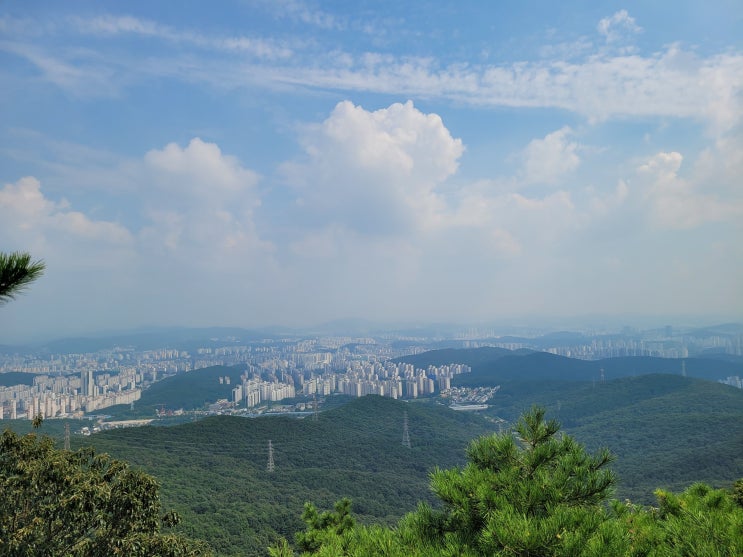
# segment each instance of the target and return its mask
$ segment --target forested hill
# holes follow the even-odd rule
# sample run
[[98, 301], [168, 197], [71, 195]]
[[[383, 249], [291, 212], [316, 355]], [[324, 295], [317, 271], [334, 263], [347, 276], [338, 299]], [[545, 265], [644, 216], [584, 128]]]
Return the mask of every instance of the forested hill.
[[[465, 462], [464, 449], [473, 437], [492, 431], [495, 426], [480, 416], [452, 411], [441, 405], [407, 403], [373, 396], [353, 400], [345, 406], [320, 413], [317, 420], [282, 417], [245, 418], [218, 416], [174, 427], [150, 427], [104, 432], [81, 441], [144, 468], [161, 482], [165, 507], [176, 509], [183, 517], [182, 530], [192, 537], [208, 540], [222, 555], [265, 555], [265, 548], [280, 535], [291, 537], [294, 532], [300, 530], [303, 504], [308, 500], [327, 508], [343, 496], [352, 498], [354, 512], [361, 520], [390, 523], [415, 507], [418, 501], [429, 499], [428, 474], [435, 467], [449, 467]], [[407, 413], [411, 449], [402, 445], [405, 412]], [[274, 472], [267, 472], [269, 440], [273, 449]]]
[[493, 385], [503, 381], [520, 380], [542, 380], [597, 381], [601, 379], [601, 369], [605, 379], [660, 373], [682, 375], [682, 369], [686, 376], [717, 380], [736, 375], [743, 376], [743, 361], [708, 358], [688, 358], [682, 359], [647, 357], [621, 357], [590, 361], [570, 358], [549, 353], [526, 350], [512, 351], [494, 346], [472, 349], [448, 349], [431, 351], [399, 358], [394, 361], [409, 363], [424, 368], [430, 365], [441, 365], [455, 363], [468, 364], [472, 369], [472, 373], [456, 377], [455, 384], [471, 386]]
[[[618, 458], [612, 465], [620, 478], [616, 497], [640, 503], [654, 503], [652, 492], [657, 486], [680, 490], [699, 480], [724, 487], [743, 476], [743, 391], [717, 383], [674, 375], [646, 375], [599, 382], [557, 381], [513, 381], [502, 384], [484, 417], [450, 410], [438, 404], [398, 401], [372, 396], [352, 400], [348, 405], [319, 413], [318, 420], [269, 417], [254, 419], [220, 416], [174, 427], [150, 427], [106, 432], [87, 438], [73, 437], [73, 447], [87, 443], [142, 467], [157, 477], [166, 508], [174, 508], [183, 515], [182, 531], [190, 536], [207, 540], [223, 555], [265, 555], [265, 548], [279, 535], [289, 536], [302, 528], [300, 517], [305, 500], [328, 509], [337, 498], [351, 497], [355, 512], [364, 522], [390, 522], [429, 497], [428, 474], [433, 467], [447, 468], [464, 462], [464, 446], [480, 434], [500, 428], [485, 419], [505, 418], [510, 423], [536, 403], [564, 424], [564, 430], [591, 450], [607, 446]], [[411, 449], [401, 445], [405, 411], [408, 415]], [[267, 472], [269, 439], [274, 450], [274, 473]]]
[[[213, 366], [171, 376], [156, 382], [142, 392], [142, 396], [135, 404], [133, 410], [118, 408], [114, 409], [114, 413], [119, 417], [153, 417], [157, 409], [174, 410], [178, 409], [191, 410], [203, 409], [207, 404], [215, 402], [220, 399], [230, 399], [233, 387], [241, 384], [241, 376], [246, 368], [243, 364], [235, 366]], [[229, 382], [220, 382], [219, 378], [229, 378]]]
[[561, 422], [565, 430], [592, 450], [606, 446], [618, 457], [612, 465], [619, 478], [617, 496], [621, 499], [628, 498], [639, 503], [653, 503], [653, 489], [660, 487], [682, 490], [698, 480], [722, 487], [743, 476], [743, 390], [709, 381], [672, 375], [653, 374], [596, 382], [556, 381], [506, 381], [491, 402], [487, 414], [512, 422], [534, 404], [546, 407], [549, 415]]

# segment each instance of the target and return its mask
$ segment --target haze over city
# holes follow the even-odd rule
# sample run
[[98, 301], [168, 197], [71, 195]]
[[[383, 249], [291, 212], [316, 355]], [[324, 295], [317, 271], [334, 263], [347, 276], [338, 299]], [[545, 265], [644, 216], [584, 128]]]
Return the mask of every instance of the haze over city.
[[7, 2], [0, 5], [0, 251], [23, 250], [46, 262], [46, 272], [26, 293], [0, 310], [0, 342], [148, 326], [305, 326], [348, 317], [383, 322], [529, 322], [598, 316], [667, 322], [739, 320], [743, 312], [743, 134], [743, 9], [738, 2], [508, 3], [257, 1], [199, 4], [67, 2]]

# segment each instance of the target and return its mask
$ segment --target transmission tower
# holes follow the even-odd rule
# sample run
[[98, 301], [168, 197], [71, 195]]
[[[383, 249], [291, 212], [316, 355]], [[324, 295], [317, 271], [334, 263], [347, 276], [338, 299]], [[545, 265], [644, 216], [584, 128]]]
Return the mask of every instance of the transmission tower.
[[65, 423], [64, 440], [64, 450], [70, 451], [70, 427], [69, 423]]
[[268, 442], [268, 455], [267, 472], [272, 473], [275, 469], [274, 458], [272, 442], [270, 439]]
[[403, 435], [402, 440], [402, 445], [410, 450], [411, 445], [409, 431], [408, 415], [406, 410], [404, 413]]
[[318, 384], [317, 381], [317, 377], [315, 380], [315, 387], [313, 399], [313, 420], [316, 421], [318, 420], [318, 412], [317, 391]]

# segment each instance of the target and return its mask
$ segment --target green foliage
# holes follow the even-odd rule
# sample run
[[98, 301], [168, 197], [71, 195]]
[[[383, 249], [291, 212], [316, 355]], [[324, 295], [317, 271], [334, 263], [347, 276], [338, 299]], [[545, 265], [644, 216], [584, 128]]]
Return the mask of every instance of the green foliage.
[[351, 507], [351, 501], [346, 497], [335, 503], [334, 511], [326, 511], [320, 514], [312, 503], [306, 503], [302, 519], [306, 525], [306, 531], [298, 532], [295, 537], [297, 545], [301, 550], [310, 552], [318, 550], [327, 540], [333, 537], [342, 535], [353, 527], [355, 522], [350, 513]]
[[559, 424], [546, 420], [544, 409], [535, 408], [521, 418], [516, 430], [517, 440], [511, 433], [485, 436], [472, 442], [467, 451], [468, 463], [465, 467], [434, 471], [431, 475], [431, 488], [444, 505], [438, 510], [424, 504], [401, 520], [395, 530], [360, 527], [339, 532], [327, 527], [317, 536], [315, 528], [307, 528], [314, 543], [299, 546], [310, 555], [427, 555], [450, 556], [531, 555], [620, 555], [623, 548], [621, 532], [605, 527], [609, 518], [604, 502], [610, 493], [615, 477], [606, 467], [611, 458], [606, 450], [592, 456], [568, 436], [558, 436]]
[[623, 378], [595, 384], [570, 382], [527, 382], [505, 383], [493, 399], [487, 414], [513, 421], [534, 403], [542, 405], [561, 422], [564, 430], [592, 451], [602, 446], [609, 447], [616, 458], [612, 466], [618, 476], [617, 497], [645, 504], [654, 504], [653, 490], [658, 487], [680, 492], [699, 480], [716, 487], [728, 486], [732, 479], [743, 475], [743, 391], [711, 381], [661, 374]]
[[[679, 496], [664, 490], [656, 490], [659, 507], [644, 508], [631, 503], [607, 502], [614, 482], [613, 474], [605, 468], [612, 458], [604, 450], [592, 456], [566, 435], [560, 436], [558, 423], [544, 419], [544, 409], [534, 408], [521, 418], [515, 431], [519, 439], [510, 434], [486, 436], [472, 442], [467, 452], [469, 462], [465, 467], [436, 471], [431, 476], [432, 489], [445, 504], [439, 511], [424, 504], [401, 520], [395, 528], [357, 526], [346, 528], [335, 528], [341, 513], [318, 515], [312, 506], [307, 531], [297, 537], [312, 534], [312, 543], [300, 545], [304, 556], [342, 556], [434, 557], [527, 556], [582, 557], [673, 557], [677, 556], [732, 557], [743, 554], [743, 508], [738, 502], [743, 479], [736, 482], [731, 491], [713, 489], [703, 484], [695, 484]], [[272, 548], [272, 555], [285, 557], [293, 554], [287, 546]], [[317, 517], [329, 516], [325, 524]]]
[[28, 287], [30, 283], [34, 281], [42, 275], [45, 268], [43, 261], [36, 261], [32, 262], [30, 254], [19, 252], [6, 253], [0, 252], [0, 305], [1, 305], [13, 299], [20, 293]]
[[629, 503], [623, 504], [615, 503], [614, 509], [617, 520], [625, 530], [630, 543], [631, 555], [649, 555], [660, 557], [671, 557], [681, 555], [719, 557], [734, 557], [743, 554], [743, 509], [736, 503], [735, 493], [720, 489], [716, 490], [698, 482], [679, 495], [660, 489], [655, 491], [659, 507], [646, 509]]
[[[472, 349], [452, 349], [436, 350], [402, 357], [395, 360], [425, 368], [429, 365], [441, 365], [453, 363], [463, 363], [471, 366], [473, 373], [458, 375], [452, 383], [459, 386], [492, 386], [511, 381], [599, 381], [602, 369], [608, 379], [649, 374], [681, 374], [681, 364], [679, 359], [641, 356], [608, 358], [599, 360], [582, 360], [539, 351], [523, 350], [510, 351], [502, 348], [484, 347]], [[685, 369], [688, 376], [716, 380], [743, 373], [743, 362], [723, 360], [716, 358], [685, 358]]]
[[743, 479], [738, 479], [733, 486], [732, 495], [733, 499], [739, 506], [743, 507]]
[[52, 439], [31, 434], [20, 436], [6, 429], [0, 440], [0, 554], [11, 556], [107, 556], [112, 555], [185, 557], [211, 554], [203, 544], [189, 541], [175, 535], [161, 533], [161, 527], [173, 524], [177, 520], [173, 512], [162, 517], [157, 483], [152, 477], [104, 454], [97, 454], [89, 448], [72, 452], [55, 449]]
[[[317, 420], [272, 416], [257, 418], [217, 416], [173, 427], [149, 427], [107, 431], [84, 439], [102, 450], [142, 468], [162, 481], [162, 502], [184, 518], [175, 530], [190, 537], [208, 540], [218, 555], [250, 556], [265, 555], [266, 548], [283, 537], [293, 541], [294, 533], [304, 528], [300, 517], [305, 501], [312, 501], [319, 509], [329, 509], [342, 497], [352, 498], [354, 514], [359, 523], [393, 524], [422, 500], [435, 501], [428, 489], [428, 472], [436, 466], [448, 467], [464, 463], [464, 450], [472, 437], [492, 431], [493, 424], [472, 413], [454, 412], [440, 405], [406, 403], [374, 395], [353, 400], [344, 406], [320, 413]], [[402, 446], [403, 412], [408, 411], [412, 449]], [[266, 473], [268, 439], [273, 443], [276, 472]], [[72, 436], [73, 448], [81, 438]], [[52, 420], [46, 420], [42, 428], [47, 428]]]
[[[435, 547], [453, 546], [475, 554], [489, 555], [498, 554], [525, 554], [576, 555], [576, 549], [585, 546], [604, 520], [603, 502], [611, 492], [615, 480], [613, 474], [605, 468], [612, 458], [606, 450], [592, 457], [568, 435], [558, 437], [559, 425], [554, 420], [546, 421], [544, 409], [534, 408], [522, 417], [516, 428], [517, 441], [512, 434], [493, 435], [481, 438], [472, 443], [467, 452], [469, 463], [464, 469], [439, 470], [432, 474], [431, 485], [434, 493], [445, 503], [440, 515], [428, 513], [429, 519], [418, 524], [418, 531]], [[432, 539], [429, 532], [438, 532]]]
[[[141, 398], [135, 402], [134, 408], [131, 412], [128, 405], [106, 410], [120, 418], [153, 417], [161, 406], [168, 410], [195, 410], [204, 409], [208, 403], [212, 403], [220, 399], [230, 399], [233, 388], [241, 383], [240, 375], [245, 371], [243, 365], [229, 367], [221, 366], [213, 366], [171, 376], [156, 382], [142, 392]], [[231, 383], [220, 383], [219, 378], [229, 376]]]

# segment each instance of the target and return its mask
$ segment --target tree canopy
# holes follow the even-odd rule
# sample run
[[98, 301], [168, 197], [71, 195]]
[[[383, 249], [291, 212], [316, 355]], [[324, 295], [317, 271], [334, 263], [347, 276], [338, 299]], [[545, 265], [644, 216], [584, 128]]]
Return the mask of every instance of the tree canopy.
[[[659, 506], [647, 508], [610, 500], [615, 479], [608, 466], [613, 457], [603, 449], [593, 456], [567, 435], [561, 435], [556, 421], [545, 419], [545, 409], [535, 407], [524, 415], [513, 432], [482, 437], [472, 442], [467, 451], [468, 463], [465, 467], [434, 471], [431, 475], [431, 487], [442, 503], [441, 509], [421, 503], [417, 510], [405, 516], [395, 528], [354, 525], [347, 500], [338, 504], [334, 512], [320, 513], [309, 504], [303, 517], [308, 529], [295, 537], [303, 556], [384, 555], [389, 557], [458, 556], [571, 557], [709, 555], [734, 557], [743, 553], [743, 512], [740, 480], [731, 491], [713, 489], [698, 483], [679, 496], [663, 490], [656, 491]], [[294, 551], [283, 541], [269, 550], [273, 557], [290, 557]]]
[[193, 557], [211, 555], [207, 546], [160, 530], [179, 522], [176, 513], [162, 513], [157, 482], [150, 476], [104, 454], [98, 454], [90, 447], [73, 452], [55, 449], [52, 439], [31, 434], [20, 436], [7, 429], [0, 438], [0, 554], [15, 557], [48, 556], [134, 556]]

